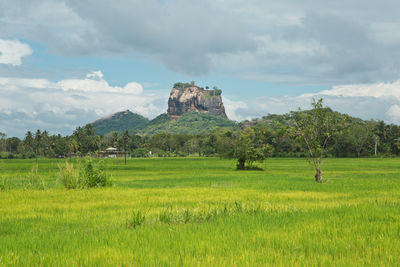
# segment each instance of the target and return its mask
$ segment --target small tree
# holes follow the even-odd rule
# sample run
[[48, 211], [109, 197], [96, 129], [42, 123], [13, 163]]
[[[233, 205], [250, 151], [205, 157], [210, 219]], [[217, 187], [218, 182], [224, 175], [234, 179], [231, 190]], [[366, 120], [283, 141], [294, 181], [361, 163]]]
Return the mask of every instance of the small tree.
[[313, 98], [312, 105], [313, 109], [309, 112], [300, 112], [292, 113], [292, 119], [295, 135], [300, 137], [304, 141], [305, 147], [316, 171], [315, 177], [315, 181], [319, 183], [323, 181], [321, 166], [322, 166], [322, 160], [325, 155], [328, 142], [332, 137], [338, 133], [342, 126], [343, 121], [340, 120], [337, 114], [327, 107], [323, 107], [323, 100], [322, 98], [317, 101]]
[[267, 144], [256, 145], [254, 141], [255, 141], [255, 133], [252, 128], [248, 127], [241, 132], [239, 134], [236, 138], [235, 143], [234, 156], [238, 161], [237, 165], [237, 169], [242, 170], [255, 168], [253, 166], [253, 162], [262, 162], [272, 154], [273, 148], [271, 145]]

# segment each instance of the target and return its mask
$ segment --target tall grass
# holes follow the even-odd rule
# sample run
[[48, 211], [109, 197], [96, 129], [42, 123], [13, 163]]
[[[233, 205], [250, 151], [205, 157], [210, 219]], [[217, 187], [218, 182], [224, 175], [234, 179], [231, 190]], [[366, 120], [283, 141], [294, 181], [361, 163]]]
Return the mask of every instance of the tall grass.
[[146, 216], [145, 215], [142, 211], [138, 210], [139, 211], [132, 211], [127, 217], [126, 222], [126, 226], [129, 228], [133, 228], [133, 229], [143, 224], [145, 220]]
[[37, 164], [33, 166], [30, 173], [28, 174], [27, 179], [28, 183], [27, 184], [27, 188], [30, 189], [35, 189], [44, 190], [46, 187], [44, 176], [39, 174], [38, 171], [39, 166]]
[[77, 169], [75, 168], [73, 163], [69, 163], [68, 161], [65, 161], [65, 164], [58, 164], [59, 171], [58, 172], [58, 179], [59, 181], [65, 188], [70, 189], [74, 189], [79, 187], [79, 173]]
[[13, 185], [13, 181], [12, 177], [3, 176], [1, 177], [0, 178], [0, 191], [9, 190], [13, 188], [14, 187]]

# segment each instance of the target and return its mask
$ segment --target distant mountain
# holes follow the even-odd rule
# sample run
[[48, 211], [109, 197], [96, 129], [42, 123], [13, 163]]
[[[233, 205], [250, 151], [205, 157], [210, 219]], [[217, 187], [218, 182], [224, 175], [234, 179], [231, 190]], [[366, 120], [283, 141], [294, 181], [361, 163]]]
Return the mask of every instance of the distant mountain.
[[91, 123], [97, 135], [104, 135], [113, 131], [117, 131], [121, 132], [127, 130], [132, 130], [137, 128], [142, 127], [149, 123], [149, 119], [146, 118], [138, 114], [132, 112], [128, 110], [125, 111], [118, 112], [106, 117], [97, 120]]

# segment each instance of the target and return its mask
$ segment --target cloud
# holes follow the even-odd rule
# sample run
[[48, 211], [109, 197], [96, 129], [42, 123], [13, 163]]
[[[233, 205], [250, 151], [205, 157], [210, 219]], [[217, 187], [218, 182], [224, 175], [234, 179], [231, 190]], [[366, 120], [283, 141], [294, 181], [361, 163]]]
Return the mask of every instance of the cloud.
[[400, 124], [400, 106], [396, 104], [390, 107], [386, 113], [387, 117], [389, 117], [391, 121], [397, 124]]
[[100, 71], [90, 73], [81, 79], [67, 79], [54, 82], [46, 79], [35, 79], [13, 78], [6, 77], [0, 78], [0, 131], [6, 132], [10, 136], [23, 136], [27, 130], [46, 129], [53, 133], [70, 134], [79, 125], [84, 125], [104, 116], [127, 109], [151, 118], [167, 110], [166, 101], [169, 95], [164, 92], [144, 90], [139, 83], [131, 82], [122, 87], [109, 85]]
[[67, 79], [59, 81], [54, 83], [46, 79], [41, 79], [11, 78], [0, 78], [0, 85], [7, 86], [11, 90], [19, 89], [19, 87], [24, 87], [34, 89], [40, 89], [51, 88], [60, 90], [65, 91], [75, 91], [101, 93], [113, 93], [126, 94], [139, 95], [143, 92], [143, 88], [141, 84], [135, 82], [131, 82], [127, 84], [123, 87], [115, 86], [110, 86], [107, 81], [103, 79], [103, 75], [101, 71], [96, 71], [86, 75], [85, 79]]
[[373, 97], [377, 98], [394, 97], [400, 101], [400, 80], [394, 82], [390, 83], [382, 83], [384, 82], [369, 84], [343, 85], [337, 86], [333, 86], [333, 88], [329, 90], [325, 90], [317, 93], [321, 95], [333, 96], [356, 97]]
[[289, 97], [285, 96], [283, 97], [261, 97], [250, 99], [235, 100], [231, 100], [225, 96], [223, 99], [226, 110], [227, 115], [230, 119], [238, 121], [249, 120], [253, 118], [259, 118], [266, 115], [271, 114], [283, 114], [292, 111], [297, 110], [299, 107], [303, 109], [309, 109], [312, 97], [304, 97], [300, 96], [294, 97]]
[[223, 96], [223, 102], [225, 109], [226, 114], [230, 120], [240, 121], [244, 119], [243, 115], [241, 115], [239, 114], [240, 110], [244, 110], [248, 109], [248, 107], [246, 103], [242, 101], [233, 101]]
[[123, 87], [114, 86], [110, 86], [107, 81], [103, 80], [103, 73], [100, 71], [96, 71], [91, 73], [87, 74], [85, 79], [69, 79], [60, 81], [55, 84], [54, 87], [59, 88], [65, 91], [71, 91], [75, 90], [87, 92], [95, 92], [118, 93], [138, 95], [143, 92], [143, 88], [141, 84], [135, 82], [131, 82], [127, 84]]
[[12, 1], [0, 1], [0, 25], [2, 29], [0, 37], [11, 37], [18, 36], [45, 44], [56, 54], [80, 56], [92, 55], [103, 56], [119, 56], [155, 62], [173, 71], [190, 75], [201, 75], [213, 72], [220, 72], [246, 79], [301, 84], [328, 84], [373, 83], [379, 81], [392, 81], [399, 77], [400, 40], [398, 10], [400, 6], [399, 1], [389, 0], [384, 4], [359, 0], [351, 1], [340, 0], [330, 3], [324, 3], [318, 0], [310, 0], [305, 3], [292, 0], [287, 1], [259, 0], [242, 1], [208, 0], [201, 1], [189, 0], [159, 1], [121, 0], [117, 5], [105, 0], [71, 1], [53, 0], [16, 0]]
[[29, 45], [21, 42], [17, 40], [8, 40], [0, 39], [0, 64], [6, 64], [10, 65], [15, 66], [21, 65], [22, 57], [32, 54], [32, 50]]

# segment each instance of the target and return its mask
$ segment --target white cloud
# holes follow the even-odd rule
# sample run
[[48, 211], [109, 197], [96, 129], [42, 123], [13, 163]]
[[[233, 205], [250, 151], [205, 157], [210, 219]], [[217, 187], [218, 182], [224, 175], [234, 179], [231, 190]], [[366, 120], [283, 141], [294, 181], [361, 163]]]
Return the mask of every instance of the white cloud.
[[69, 135], [79, 125], [83, 125], [110, 114], [128, 109], [147, 117], [152, 118], [161, 113], [166, 111], [166, 107], [168, 96], [167, 92], [143, 91], [142, 84], [131, 82], [122, 87], [109, 85], [100, 71], [90, 73], [81, 79], [67, 79], [53, 82], [46, 79], [0, 78], [0, 131], [5, 131], [10, 136], [22, 136], [27, 130], [44, 129]]
[[248, 107], [246, 103], [242, 101], [233, 101], [225, 97], [223, 97], [223, 102], [225, 109], [226, 114], [230, 120], [241, 121], [245, 119], [251, 119], [248, 117], [244, 117], [241, 115], [240, 115], [238, 111], [242, 109], [247, 109]]
[[94, 72], [87, 74], [86, 77], [88, 79], [98, 80], [102, 80], [104, 75], [103, 74], [101, 71], [94, 71]]
[[20, 42], [21, 41], [15, 40], [8, 40], [0, 39], [0, 64], [6, 64], [16, 66], [21, 65], [21, 61], [22, 57], [32, 54], [32, 50], [28, 44]]
[[322, 91], [317, 94], [324, 95], [334, 96], [355, 97], [374, 97], [378, 98], [387, 97], [394, 97], [400, 100], [400, 80], [390, 83], [379, 83], [367, 84], [345, 85], [333, 86], [333, 88], [329, 90]]
[[103, 73], [100, 71], [96, 71], [86, 75], [86, 78], [82, 79], [67, 79], [59, 81], [54, 83], [46, 79], [37, 79], [15, 78], [0, 78], [0, 85], [4, 86], [8, 86], [9, 89], [18, 89], [18, 87], [24, 87], [28, 88], [37, 89], [51, 88], [66, 91], [96, 92], [111, 93], [130, 94], [139, 95], [143, 93], [143, 88], [141, 84], [135, 82], [131, 82], [127, 84], [123, 87], [115, 86], [110, 86], [108, 82], [103, 79]]
[[366, 118], [366, 115], [375, 115], [372, 118], [380, 119], [390, 123], [400, 123], [400, 79], [391, 83], [377, 83], [367, 84], [345, 85], [334, 86], [332, 89], [322, 91], [316, 94], [302, 95], [305, 96], [321, 96], [325, 98], [329, 101], [334, 101], [339, 106], [347, 105], [346, 109], [348, 113], [358, 113], [358, 117]]
[[226, 110], [227, 115], [230, 119], [238, 121], [249, 120], [253, 118], [258, 118], [270, 114], [283, 114], [292, 111], [297, 110], [299, 107], [303, 109], [309, 109], [311, 101], [311, 97], [305, 97], [301, 96], [295, 97], [265, 97], [267, 96], [250, 99], [245, 99], [237, 101], [228, 99], [225, 96], [223, 100]]
[[386, 114], [390, 119], [393, 123], [400, 124], [400, 106], [396, 104], [390, 107], [386, 113]]
[[114, 93], [135, 94], [140, 94], [143, 92], [143, 88], [141, 84], [135, 82], [127, 83], [124, 87], [112, 86], [109, 85], [108, 82], [103, 79], [103, 73], [100, 71], [96, 71], [91, 73], [87, 74], [85, 79], [68, 79], [57, 82], [55, 86], [56, 88], [60, 88], [65, 91], [77, 90], [87, 92], [103, 92]]

